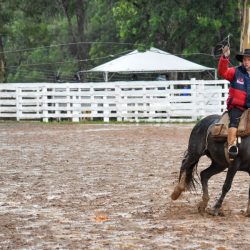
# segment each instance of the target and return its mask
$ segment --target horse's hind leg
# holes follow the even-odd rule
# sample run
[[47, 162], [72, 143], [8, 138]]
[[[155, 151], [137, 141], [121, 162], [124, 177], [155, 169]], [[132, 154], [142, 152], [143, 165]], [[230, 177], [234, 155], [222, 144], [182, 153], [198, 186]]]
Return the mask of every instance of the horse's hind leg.
[[215, 162], [212, 162], [210, 166], [206, 169], [204, 170], [200, 173], [202, 188], [203, 195], [202, 196], [202, 200], [198, 205], [198, 209], [199, 213], [203, 214], [208, 204], [209, 199], [208, 186], [208, 182], [209, 180], [212, 176], [221, 172], [226, 168], [218, 166]]
[[173, 192], [171, 195], [172, 200], [174, 200], [178, 199], [181, 194], [188, 186], [190, 182], [192, 177], [192, 173], [193, 169], [198, 162], [200, 158], [196, 159], [193, 157], [188, 153], [187, 153], [184, 158], [182, 162], [182, 164], [180, 172], [179, 182], [176, 187], [175, 187]]
[[177, 185], [174, 189], [173, 193], [171, 195], [171, 199], [173, 200], [177, 200], [183, 191], [185, 191], [185, 181], [186, 177], [185, 173], [183, 173], [180, 179], [178, 184]]

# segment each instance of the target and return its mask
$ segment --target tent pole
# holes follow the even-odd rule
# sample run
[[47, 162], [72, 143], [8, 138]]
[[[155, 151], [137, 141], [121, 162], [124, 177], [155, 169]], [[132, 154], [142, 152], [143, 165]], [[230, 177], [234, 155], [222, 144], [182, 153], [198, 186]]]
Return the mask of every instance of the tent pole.
[[214, 79], [217, 80], [218, 80], [217, 71], [217, 69], [214, 69]]
[[105, 82], [108, 82], [108, 72], [105, 72]]

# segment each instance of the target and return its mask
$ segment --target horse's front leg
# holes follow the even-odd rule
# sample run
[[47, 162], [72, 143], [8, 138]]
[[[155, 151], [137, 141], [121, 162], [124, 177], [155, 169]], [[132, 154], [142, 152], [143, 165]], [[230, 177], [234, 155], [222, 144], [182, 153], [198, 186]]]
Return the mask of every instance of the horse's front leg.
[[223, 186], [221, 195], [219, 199], [217, 201], [215, 205], [211, 214], [216, 216], [221, 215], [223, 215], [223, 213], [221, 213], [220, 209], [222, 205], [224, 199], [226, 195], [230, 189], [232, 184], [233, 179], [238, 169], [239, 168], [235, 165], [230, 165], [228, 169], [227, 176], [226, 174], [226, 179]]
[[223, 171], [225, 168], [226, 167], [221, 167], [212, 162], [212, 164], [206, 169], [202, 171], [200, 175], [201, 179], [202, 189], [203, 194], [202, 197], [202, 201], [199, 202], [198, 206], [198, 210], [200, 214], [204, 214], [209, 201], [208, 184], [209, 179], [214, 175], [219, 173]]

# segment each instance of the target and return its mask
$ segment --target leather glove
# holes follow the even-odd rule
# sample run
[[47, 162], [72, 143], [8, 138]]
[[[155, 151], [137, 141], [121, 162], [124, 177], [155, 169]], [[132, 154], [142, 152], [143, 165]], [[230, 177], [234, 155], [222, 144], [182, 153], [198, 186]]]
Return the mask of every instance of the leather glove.
[[230, 55], [230, 48], [227, 46], [226, 46], [222, 48], [222, 52], [224, 56], [224, 57], [228, 58]]

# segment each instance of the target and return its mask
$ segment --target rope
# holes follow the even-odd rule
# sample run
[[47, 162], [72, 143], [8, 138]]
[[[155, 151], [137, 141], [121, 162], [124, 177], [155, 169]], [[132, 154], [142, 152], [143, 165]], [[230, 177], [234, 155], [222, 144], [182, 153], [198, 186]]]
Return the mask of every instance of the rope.
[[231, 46], [230, 43], [230, 37], [232, 37], [232, 34], [229, 33], [224, 39], [220, 41], [215, 45], [215, 49], [214, 50], [216, 54], [213, 55], [216, 56], [218, 51], [219, 56], [220, 55], [222, 54], [222, 50], [225, 46], [229, 47], [229, 50]]

